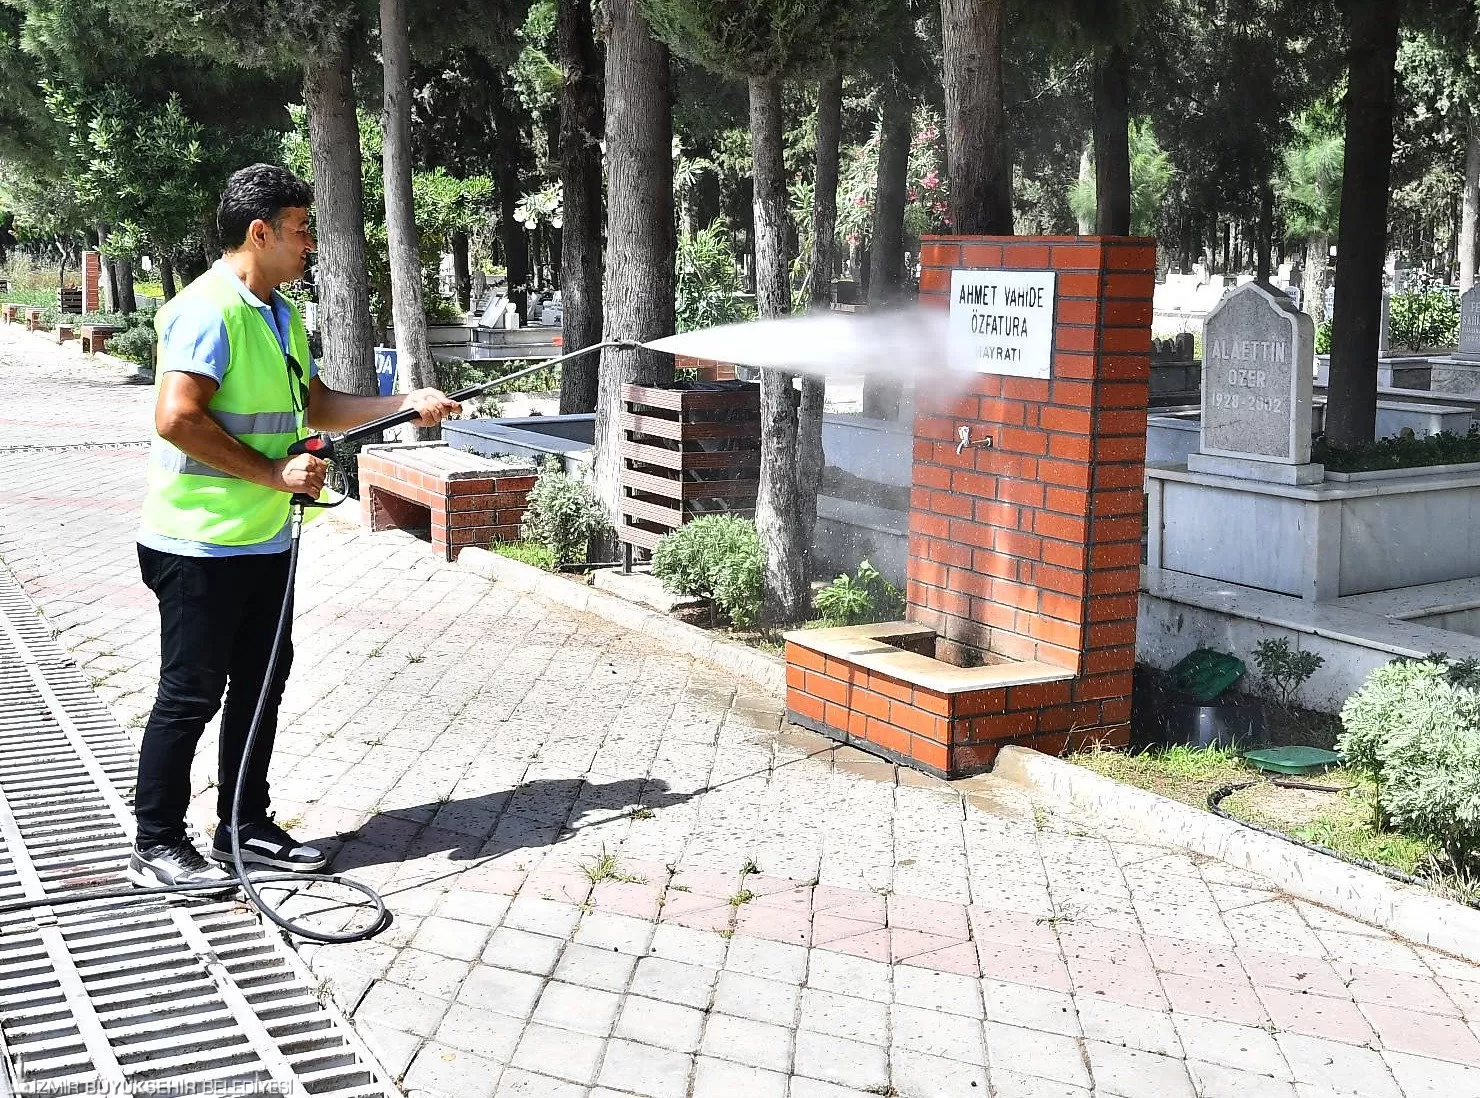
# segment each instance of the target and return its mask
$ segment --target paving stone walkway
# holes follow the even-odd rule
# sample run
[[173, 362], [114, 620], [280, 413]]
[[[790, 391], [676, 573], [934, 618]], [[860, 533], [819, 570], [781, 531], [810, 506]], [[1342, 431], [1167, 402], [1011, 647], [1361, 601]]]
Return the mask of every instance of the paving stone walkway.
[[[989, 779], [946, 785], [783, 726], [780, 699], [607, 623], [549, 607], [434, 560], [426, 544], [325, 518], [306, 533], [296, 629], [297, 658], [271, 775], [279, 818], [337, 850], [336, 867], [382, 888], [396, 922], [368, 944], [303, 948], [315, 971], [409, 1094], [456, 1096], [977, 1096], [1005, 1098], [1331, 1098], [1460, 1098], [1480, 1094], [1480, 970], [1275, 891], [1265, 880], [1215, 861], [1125, 840]], [[152, 699], [158, 660], [154, 605], [137, 578], [133, 541], [145, 449], [150, 406], [148, 390], [8, 326], [0, 332], [0, 554], [120, 720], [137, 735]], [[212, 749], [201, 748], [194, 813], [210, 825]]]

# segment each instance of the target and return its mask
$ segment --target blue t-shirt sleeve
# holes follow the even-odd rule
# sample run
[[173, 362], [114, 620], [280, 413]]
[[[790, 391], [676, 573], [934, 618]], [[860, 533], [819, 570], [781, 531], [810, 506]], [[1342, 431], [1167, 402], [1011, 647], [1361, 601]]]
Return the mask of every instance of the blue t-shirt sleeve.
[[166, 322], [160, 334], [158, 360], [161, 370], [193, 373], [211, 377], [220, 385], [223, 381], [230, 359], [228, 339], [224, 321], [215, 309], [179, 308]]

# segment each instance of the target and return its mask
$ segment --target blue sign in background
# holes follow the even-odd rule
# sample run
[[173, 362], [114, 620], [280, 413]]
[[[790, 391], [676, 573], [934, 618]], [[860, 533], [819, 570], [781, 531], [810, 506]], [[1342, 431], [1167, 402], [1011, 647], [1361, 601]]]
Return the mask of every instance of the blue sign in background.
[[376, 347], [374, 353], [376, 370], [379, 386], [379, 395], [384, 396], [391, 395], [395, 390], [395, 380], [398, 352], [394, 347]]

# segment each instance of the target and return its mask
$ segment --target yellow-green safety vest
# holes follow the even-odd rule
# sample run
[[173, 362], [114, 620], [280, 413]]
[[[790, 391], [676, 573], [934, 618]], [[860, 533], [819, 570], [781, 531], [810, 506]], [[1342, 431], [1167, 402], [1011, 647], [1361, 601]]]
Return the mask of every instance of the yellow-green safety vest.
[[[172, 313], [194, 299], [205, 298], [222, 314], [230, 357], [224, 378], [209, 404], [209, 414], [231, 437], [271, 459], [283, 458], [292, 443], [309, 434], [298, 379], [289, 366], [275, 332], [256, 307], [247, 302], [229, 278], [213, 267], [185, 288], [156, 314], [156, 331], [162, 335]], [[229, 546], [245, 546], [269, 541], [280, 533], [290, 514], [290, 495], [235, 477], [194, 459], [156, 434], [152, 442], [142, 520], [145, 528], [164, 537]], [[291, 314], [289, 346], [306, 382], [311, 364], [307, 333], [297, 308], [288, 302]], [[155, 388], [165, 372], [160, 366]]]

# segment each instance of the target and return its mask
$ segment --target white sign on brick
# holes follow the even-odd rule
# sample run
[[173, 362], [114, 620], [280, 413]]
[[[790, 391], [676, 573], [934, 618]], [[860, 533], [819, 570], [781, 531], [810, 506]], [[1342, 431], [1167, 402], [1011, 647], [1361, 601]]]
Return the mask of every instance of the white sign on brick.
[[980, 270], [956, 270], [952, 272], [949, 319], [949, 341], [951, 364], [956, 370], [1040, 378], [1051, 377], [1053, 345], [1056, 274], [1051, 271]]

